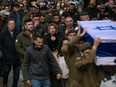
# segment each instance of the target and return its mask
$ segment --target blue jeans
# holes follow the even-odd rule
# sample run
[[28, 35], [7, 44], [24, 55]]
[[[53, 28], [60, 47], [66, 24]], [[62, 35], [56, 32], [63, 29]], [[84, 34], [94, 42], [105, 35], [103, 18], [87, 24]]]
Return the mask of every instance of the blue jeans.
[[[13, 82], [12, 87], [17, 87], [18, 82], [19, 78], [20, 70], [20, 66], [16, 64], [13, 64], [13, 78]], [[4, 64], [3, 67], [3, 84], [7, 84], [8, 80], [8, 76], [10, 71], [11, 71], [11, 67], [12, 65], [10, 64]]]
[[32, 87], [51, 87], [51, 83], [50, 79], [47, 79], [43, 80], [32, 80]]

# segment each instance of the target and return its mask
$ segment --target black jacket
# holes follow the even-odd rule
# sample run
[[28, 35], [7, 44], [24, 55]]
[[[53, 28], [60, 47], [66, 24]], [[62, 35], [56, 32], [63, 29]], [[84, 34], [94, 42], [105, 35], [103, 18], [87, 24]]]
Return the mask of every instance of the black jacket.
[[52, 52], [56, 50], [58, 50], [59, 41], [57, 35], [54, 35], [55, 38], [56, 36], [56, 40], [52, 41], [51, 39], [51, 35], [50, 34], [46, 34], [44, 37], [44, 42], [47, 46], [48, 44], [48, 46], [51, 50]]
[[33, 80], [37, 79], [41, 80], [46, 79], [50, 79], [50, 73], [51, 71], [56, 74], [59, 73], [61, 73], [61, 71], [51, 51], [47, 45], [43, 45], [43, 47], [39, 49], [35, 48], [35, 46], [31, 45], [33, 46], [28, 47], [25, 54], [24, 61], [24, 79], [26, 80], [30, 80], [34, 79]]
[[16, 52], [15, 43], [16, 37], [18, 33], [14, 31], [13, 35], [11, 35], [7, 28], [5, 29], [3, 30], [5, 31], [0, 32], [0, 49], [3, 53], [4, 58], [3, 59], [5, 64], [20, 64], [20, 61], [19, 56], [17, 50]]

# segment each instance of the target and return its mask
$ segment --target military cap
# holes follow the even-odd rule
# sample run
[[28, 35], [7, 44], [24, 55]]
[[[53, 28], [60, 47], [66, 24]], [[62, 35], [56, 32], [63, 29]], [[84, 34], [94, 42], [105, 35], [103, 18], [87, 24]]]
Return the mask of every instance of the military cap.
[[90, 43], [88, 42], [84, 42], [86, 43], [81, 44], [79, 48], [80, 51], [83, 51], [87, 49], [91, 49], [92, 47]]
[[88, 12], [82, 12], [81, 11], [80, 16], [83, 16], [88, 15]]
[[26, 18], [24, 21], [24, 23], [31, 22], [32, 20], [30, 18]]

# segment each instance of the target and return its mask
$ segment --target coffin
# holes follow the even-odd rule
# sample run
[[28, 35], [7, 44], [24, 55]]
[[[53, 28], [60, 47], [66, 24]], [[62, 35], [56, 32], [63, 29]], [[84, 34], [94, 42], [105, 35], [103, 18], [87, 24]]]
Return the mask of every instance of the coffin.
[[115, 65], [114, 61], [116, 58], [116, 22], [109, 20], [103, 20], [99, 21], [78, 21], [78, 22], [82, 28], [87, 28], [87, 34], [85, 35], [86, 41], [92, 43], [93, 45], [93, 42], [94, 38], [99, 37], [100, 37], [102, 41], [101, 42], [99, 46], [98, 47], [96, 56], [95, 61], [96, 65]]

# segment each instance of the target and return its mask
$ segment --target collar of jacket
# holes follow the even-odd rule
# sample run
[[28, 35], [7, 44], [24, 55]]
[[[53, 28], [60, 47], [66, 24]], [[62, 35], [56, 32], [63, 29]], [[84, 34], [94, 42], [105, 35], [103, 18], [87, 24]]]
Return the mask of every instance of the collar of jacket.
[[[10, 31], [9, 32], [8, 28], [9, 27], [5, 28], [2, 32], [6, 33], [11, 36]], [[14, 36], [18, 35], [18, 31], [15, 30], [17, 29], [14, 29], [13, 33], [13, 37]]]
[[30, 38], [30, 34], [29, 36], [26, 32], [22, 32], [24, 36], [25, 36]]
[[36, 48], [34, 42], [32, 46], [33, 48], [34, 49], [40, 51], [41, 50], [43, 46], [40, 48]]

